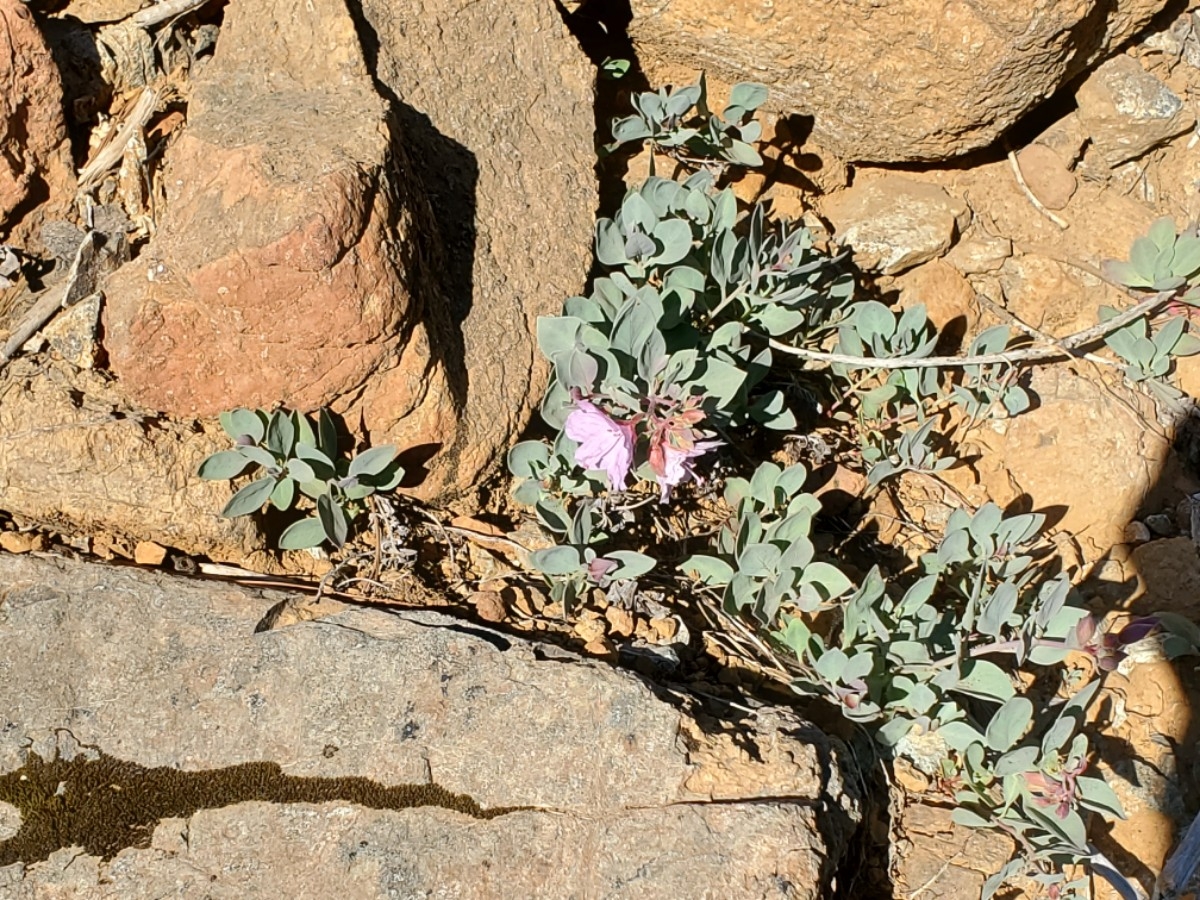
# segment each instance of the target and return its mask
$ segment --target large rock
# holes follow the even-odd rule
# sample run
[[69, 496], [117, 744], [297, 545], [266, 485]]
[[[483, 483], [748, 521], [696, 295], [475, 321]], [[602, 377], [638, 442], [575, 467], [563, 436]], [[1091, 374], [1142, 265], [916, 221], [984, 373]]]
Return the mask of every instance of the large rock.
[[[196, 78], [187, 129], [166, 158], [167, 211], [157, 234], [139, 258], [109, 281], [106, 337], [112, 368], [136, 403], [180, 417], [210, 417], [233, 406], [331, 406], [375, 443], [391, 442], [435, 458], [421, 491], [427, 497], [468, 491], [526, 423], [548, 375], [533, 346], [534, 321], [581, 287], [588, 263], [595, 194], [591, 155], [590, 70], [548, 1], [509, 9], [492, 5], [429, 7], [370, 25], [354, 18], [343, 0], [258, 4], [230, 3], [214, 59]], [[481, 43], [506, 50], [479, 54]]]
[[1048, 526], [1073, 534], [1088, 561], [1096, 561], [1124, 539], [1124, 528], [1155, 484], [1171, 447], [1160, 434], [1147, 428], [1141, 417], [1155, 414], [1149, 400], [1119, 387], [1109, 388], [1097, 379], [1077, 375], [1062, 365], [1035, 368], [1029, 384], [1036, 401], [1034, 409], [976, 433], [983, 449], [974, 463], [991, 498], [1001, 505], [1031, 502], [1048, 514]]
[[1077, 115], [1092, 142], [1092, 148], [1111, 169], [1139, 157], [1172, 138], [1187, 132], [1197, 123], [1194, 109], [1130, 56], [1120, 55], [1098, 67], [1076, 91]]
[[825, 199], [821, 209], [833, 225], [838, 242], [854, 250], [854, 262], [862, 268], [889, 274], [899, 273], [944, 254], [971, 220], [971, 210], [963, 200], [953, 197], [938, 185], [921, 182], [898, 175], [887, 174], [880, 177], [862, 181]]
[[306, 409], [328, 404], [403, 445], [446, 442], [454, 432], [454, 412], [443, 365], [429, 344], [426, 319], [443, 314], [443, 305], [420, 276], [429, 213], [414, 183], [404, 177], [389, 126], [387, 104], [374, 90], [351, 19], [340, 0], [316, 0], [308, 5], [231, 3], [215, 57], [195, 80], [188, 127], [170, 153], [163, 175], [168, 197], [161, 228], [142, 254], [107, 283], [106, 347], [122, 388], [140, 405], [181, 417], [211, 417], [229, 407], [286, 405]]
[[828, 0], [763, 3], [752, 0], [633, 0], [633, 19], [629, 31], [653, 81], [656, 69], [682, 66], [708, 70], [725, 81], [755, 80], [771, 87], [770, 109], [814, 116], [813, 138], [844, 159], [885, 162], [946, 159], [990, 144], [1021, 117], [1107, 51], [1125, 41], [1167, 5], [1165, 0], [1117, 0], [1103, 5], [1092, 0], [1045, 0], [1017, 5], [1006, 0], [944, 3], [940, 0]]
[[[812, 727], [766, 710], [737, 741], [707, 733], [701, 723], [662, 702], [636, 677], [565, 654], [546, 661], [533, 645], [431, 614], [354, 609], [277, 630], [255, 631], [278, 596], [256, 596], [236, 587], [60, 561], [0, 556], [0, 624], [6, 640], [0, 663], [0, 801], [15, 803], [32, 822], [44, 809], [10, 784], [38, 784], [57, 755], [53, 787], [77, 813], [63, 815], [58, 840], [22, 843], [35, 832], [0, 843], [0, 860], [16, 846], [27, 847], [21, 859], [0, 870], [6, 897], [44, 896], [38, 891], [106, 889], [123, 897], [207, 894], [265, 897], [425, 896], [434, 891], [473, 897], [633, 897], [829, 897], [831, 876], [859, 814], [842, 772], [841, 748]], [[87, 816], [106, 824], [88, 767], [106, 767], [105, 790], [125, 816], [124, 796], [148, 797], [134, 817], [146, 824], [120, 833], [86, 824]], [[147, 790], [151, 779], [175, 790]]]
[[592, 232], [598, 199], [595, 167], [593, 89], [594, 69], [566, 30], [553, 0], [512, 3], [505, 0], [421, 0], [411, 3], [362, 0], [364, 41], [372, 50], [380, 87], [398, 98], [405, 135], [416, 170], [432, 201], [437, 231], [445, 247], [445, 289], [453, 328], [434, 339], [444, 346], [443, 355], [467, 360], [456, 389], [462, 400], [457, 435], [443, 455], [443, 465], [458, 467], [457, 485], [500, 458], [539, 405], [550, 371], [534, 340], [537, 316], [560, 314], [562, 301], [581, 290], [592, 259]]
[[148, 539], [187, 553], [221, 560], [244, 562], [254, 553], [257, 568], [270, 561], [262, 551], [265, 538], [251, 518], [225, 519], [218, 515], [232, 493], [228, 482], [203, 481], [194, 475], [199, 464], [207, 455], [230, 447], [226, 436], [152, 418], [123, 408], [123, 399], [106, 378], [92, 371], [77, 372], [68, 364], [17, 358], [0, 375], [0, 508], [30, 523], [71, 534], [104, 535], [130, 543]]
[[63, 108], [63, 94], [58, 69], [26, 3], [16, 0], [0, 0], [0, 163], [0, 237], [4, 234], [10, 218], [33, 191], [73, 180]]

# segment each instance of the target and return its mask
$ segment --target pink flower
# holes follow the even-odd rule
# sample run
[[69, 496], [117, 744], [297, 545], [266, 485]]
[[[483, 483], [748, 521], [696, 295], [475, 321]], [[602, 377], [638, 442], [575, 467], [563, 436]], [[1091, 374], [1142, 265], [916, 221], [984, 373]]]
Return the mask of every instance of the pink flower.
[[623, 490], [626, 486], [627, 476], [632, 464], [634, 447], [634, 429], [630, 423], [615, 420], [587, 400], [577, 399], [575, 403], [576, 408], [568, 416], [565, 423], [565, 434], [579, 445], [575, 455], [577, 463], [586, 469], [600, 469], [606, 472], [611, 490]]
[[675, 447], [665, 441], [662, 447], [662, 471], [656, 473], [661, 489], [660, 502], [666, 503], [669, 499], [672, 488], [691, 478], [700, 481], [692, 465], [691, 460], [720, 445], [722, 441], [712, 440], [692, 443], [685, 449]]

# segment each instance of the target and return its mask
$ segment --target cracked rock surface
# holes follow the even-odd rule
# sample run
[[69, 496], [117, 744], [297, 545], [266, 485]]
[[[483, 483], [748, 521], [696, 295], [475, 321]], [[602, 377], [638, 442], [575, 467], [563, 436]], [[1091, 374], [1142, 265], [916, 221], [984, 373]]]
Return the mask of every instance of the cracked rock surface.
[[[55, 896], [370, 897], [450, 896], [477, 897], [825, 897], [859, 815], [839, 743], [780, 712], [721, 730], [669, 706], [633, 675], [561, 654], [546, 660], [533, 644], [428, 613], [354, 609], [277, 630], [255, 632], [268, 610], [282, 598], [234, 586], [58, 560], [0, 556], [0, 775], [22, 768], [31, 757], [100, 756], [142, 766], [208, 772], [217, 786], [224, 769], [248, 763], [276, 763], [287, 776], [320, 779], [366, 778], [382, 786], [433, 785], [503, 814], [486, 819], [440, 805], [376, 809], [337, 799], [321, 803], [273, 802], [233, 792], [187, 815], [160, 819], [139, 844], [96, 855], [68, 846], [52, 847], [0, 869], [0, 894], [11, 897]], [[68, 776], [59, 790], [62, 804], [79, 803]]]

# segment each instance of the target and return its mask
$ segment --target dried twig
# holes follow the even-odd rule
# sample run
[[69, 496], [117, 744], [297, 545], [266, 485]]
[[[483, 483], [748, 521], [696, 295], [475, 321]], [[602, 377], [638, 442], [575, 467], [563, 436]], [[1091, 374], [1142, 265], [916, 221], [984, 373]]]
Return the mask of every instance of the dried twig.
[[1075, 356], [1075, 350], [1094, 342], [1138, 319], [1151, 313], [1171, 298], [1172, 292], [1160, 292], [1103, 323], [1057, 340], [1054, 346], [1041, 348], [1037, 347], [971, 356], [945, 356], [890, 358], [877, 358], [811, 350], [792, 346], [772, 338], [768, 338], [769, 347], [783, 353], [811, 360], [871, 369], [952, 368], [979, 365], [1009, 365], [1019, 362], [1028, 362]]
[[28, 312], [9, 338], [0, 352], [0, 367], [4, 366], [21, 348], [34, 335], [61, 309], [71, 305], [96, 292], [100, 273], [100, 257], [97, 251], [97, 233], [89, 231], [84, 237], [77, 250], [71, 267], [65, 280], [45, 293]]
[[148, 29], [166, 20], [180, 16], [192, 11], [204, 5], [209, 0], [162, 0], [149, 7], [133, 14], [128, 20], [138, 27]]
[[1031, 204], [1041, 213], [1061, 229], [1068, 229], [1068, 223], [1047, 208], [1036, 196], [1028, 186], [1025, 180], [1015, 153], [1009, 149], [1007, 156], [1017, 182]]
[[113, 136], [79, 172], [79, 191], [84, 192], [91, 188], [112, 168], [120, 162], [129, 143], [136, 137], [142, 134], [145, 127], [158, 104], [159, 94], [157, 90], [146, 87], [128, 113], [125, 120]]

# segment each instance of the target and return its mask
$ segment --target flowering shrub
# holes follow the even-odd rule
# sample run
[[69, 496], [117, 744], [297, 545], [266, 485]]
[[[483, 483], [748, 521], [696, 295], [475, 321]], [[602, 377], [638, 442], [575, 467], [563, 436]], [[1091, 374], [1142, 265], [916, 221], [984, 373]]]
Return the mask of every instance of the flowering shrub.
[[[1013, 876], [1032, 876], [1061, 898], [1083, 889], [1086, 881], [1067, 881], [1063, 867], [1092, 860], [1084, 814], [1121, 815], [1120, 804], [1103, 779], [1092, 774], [1083, 714], [1099, 686], [1095, 680], [1039, 712], [1032, 689], [1072, 652], [1090, 657], [1099, 673], [1116, 667], [1130, 644], [1159, 632], [1160, 619], [1138, 620], [1107, 634], [1079, 606], [1066, 575], [1049, 576], [1030, 551], [1044, 524], [1040, 515], [1007, 516], [993, 504], [954, 511], [937, 546], [900, 585], [886, 583], [877, 567], [857, 584], [832, 560], [819, 558], [811, 531], [821, 503], [806, 491], [806, 467], [763, 462], [741, 476], [734, 473], [752, 442], [795, 432], [802, 417], [821, 413], [797, 360], [817, 361], [835, 401], [826, 420], [851, 426], [871, 489], [903, 471], [935, 473], [955, 463], [934, 418], [955, 405], [973, 422], [1027, 410], [1031, 399], [1019, 381], [1019, 360], [1044, 358], [1028, 350], [1010, 350], [1011, 329], [999, 325], [975, 337], [963, 358], [934, 357], [937, 334], [920, 305], [897, 312], [874, 300], [857, 301], [843, 254], [820, 245], [802, 225], [772, 220], [761, 203], [744, 209], [720, 179], [732, 166], [762, 159], [747, 147], [759, 132], [750, 115], [766, 97], [760, 85], [738, 85], [721, 117], [708, 112], [703, 81], [697, 85], [635, 96], [636, 115], [614, 122], [615, 144], [641, 140], [676, 163], [679, 181], [652, 176], [627, 193], [616, 215], [596, 223], [597, 272], [589, 295], [568, 298], [561, 315], [538, 320], [538, 341], [554, 372], [540, 411], [554, 438], [520, 443], [508, 455], [518, 501], [528, 505], [559, 544], [530, 556], [565, 608], [592, 590], [608, 591], [611, 603], [635, 598], [644, 576], [714, 604], [720, 615], [756, 632], [761, 661], [801, 695], [823, 698], [851, 720], [869, 725], [886, 752], [901, 754], [916, 734], [942, 748], [938, 781], [963, 825], [1001, 829], [1016, 840], [1019, 854], [984, 885], [987, 898]], [[638, 520], [700, 492], [718, 517], [707, 548], [648, 544]], [[1140, 284], [1176, 276], [1132, 270]], [[1200, 643], [1200, 635], [1174, 628], [1180, 642]], [[1155, 355], [1144, 367], [1147, 378], [1163, 370]], [[1104, 330], [1077, 336], [1079, 343], [1105, 337]], [[652, 554], [683, 560], [673, 567], [658, 563]]]

